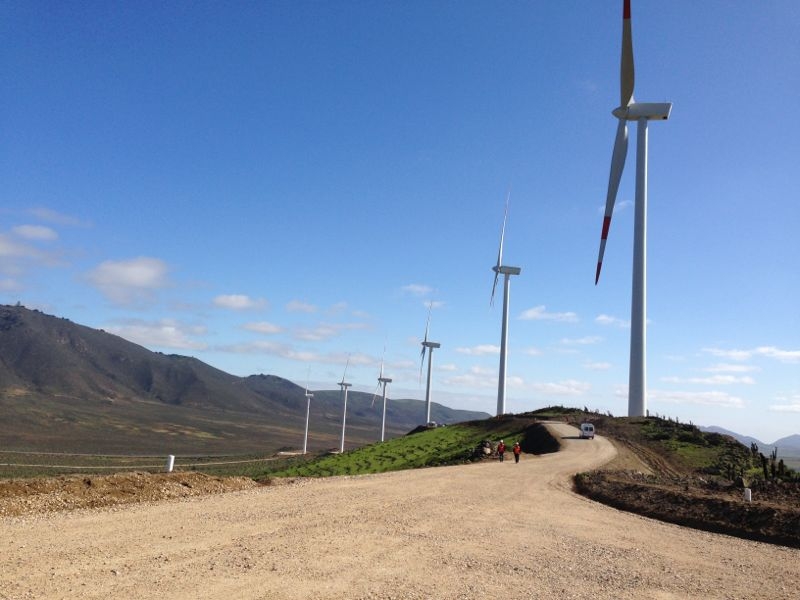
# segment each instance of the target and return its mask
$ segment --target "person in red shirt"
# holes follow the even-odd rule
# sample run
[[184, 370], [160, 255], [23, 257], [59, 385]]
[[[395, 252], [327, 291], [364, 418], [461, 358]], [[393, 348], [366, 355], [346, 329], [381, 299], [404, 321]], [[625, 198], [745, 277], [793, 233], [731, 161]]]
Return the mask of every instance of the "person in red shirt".
[[504, 453], [506, 449], [506, 447], [502, 439], [501, 439], [497, 447], [497, 452], [499, 457], [499, 461], [503, 463], [504, 457]]
[[521, 451], [521, 447], [519, 443], [520, 442], [515, 442], [512, 449], [514, 454], [515, 463], [518, 463], [520, 458]]

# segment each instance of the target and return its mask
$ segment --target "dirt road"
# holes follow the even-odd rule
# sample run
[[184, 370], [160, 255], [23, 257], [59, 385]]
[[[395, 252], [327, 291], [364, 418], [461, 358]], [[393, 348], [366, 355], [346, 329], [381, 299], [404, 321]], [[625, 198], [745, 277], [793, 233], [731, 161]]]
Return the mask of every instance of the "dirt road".
[[[186, 500], [0, 520], [0, 599], [55, 598], [390, 599], [434, 599], [627, 598], [798, 598], [800, 551], [686, 529], [630, 515], [594, 503], [569, 492], [568, 475], [609, 461], [616, 453], [610, 443], [600, 437], [592, 441], [565, 438], [563, 451], [542, 457], [524, 456], [521, 461], [428, 469], [361, 477], [324, 479]], [[577, 431], [567, 425], [552, 425], [557, 436], [575, 436]]]

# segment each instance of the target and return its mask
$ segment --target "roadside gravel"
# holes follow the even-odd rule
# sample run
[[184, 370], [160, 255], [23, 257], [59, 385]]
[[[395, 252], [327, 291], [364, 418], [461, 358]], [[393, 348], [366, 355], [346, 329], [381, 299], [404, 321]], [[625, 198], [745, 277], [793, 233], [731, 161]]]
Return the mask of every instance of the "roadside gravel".
[[642, 518], [591, 502], [570, 492], [569, 475], [604, 464], [616, 455], [607, 439], [577, 440], [575, 428], [553, 423], [551, 430], [564, 443], [561, 452], [539, 457], [524, 455], [519, 465], [511, 461], [426, 469], [368, 476], [296, 481], [292, 484], [162, 502], [0, 519], [0, 599], [67, 598], [387, 599], [560, 598], [797, 598], [795, 586], [800, 578], [800, 551], [687, 529]]

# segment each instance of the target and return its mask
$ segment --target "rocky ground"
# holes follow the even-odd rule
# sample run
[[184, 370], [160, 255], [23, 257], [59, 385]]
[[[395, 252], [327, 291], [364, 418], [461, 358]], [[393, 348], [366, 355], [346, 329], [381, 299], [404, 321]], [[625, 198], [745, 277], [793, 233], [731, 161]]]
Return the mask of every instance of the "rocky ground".
[[78, 475], [49, 478], [13, 479], [0, 481], [0, 516], [18, 516], [38, 513], [89, 508], [101, 508], [136, 503], [181, 498], [248, 489], [259, 486], [252, 479], [241, 477], [214, 477], [194, 472], [181, 472], [156, 474], [140, 472], [95, 476]]

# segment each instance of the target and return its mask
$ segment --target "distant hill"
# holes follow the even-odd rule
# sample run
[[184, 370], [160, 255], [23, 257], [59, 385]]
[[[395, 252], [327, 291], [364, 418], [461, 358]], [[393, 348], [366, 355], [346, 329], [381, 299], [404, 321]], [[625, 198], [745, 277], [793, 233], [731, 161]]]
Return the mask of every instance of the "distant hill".
[[748, 447], [753, 443], [757, 444], [761, 451], [766, 455], [770, 453], [773, 448], [778, 448], [778, 457], [785, 458], [800, 458], [800, 435], [796, 434], [779, 439], [772, 443], [766, 443], [753, 437], [741, 434], [716, 426], [710, 426], [708, 427], [698, 427], [701, 431], [718, 433], [731, 436], [738, 441]]
[[[301, 446], [305, 422], [306, 400], [303, 388], [274, 375], [233, 376], [191, 357], [154, 352], [114, 335], [20, 306], [0, 306], [0, 436], [0, 450], [138, 453], [161, 452], [227, 453], [258, 452]], [[317, 391], [313, 400], [309, 428], [309, 448], [337, 447], [341, 431], [341, 399], [338, 391]], [[359, 445], [377, 440], [380, 434], [380, 408], [371, 406], [372, 394], [349, 392], [346, 445]], [[387, 410], [387, 434], [393, 436], [404, 434], [424, 421], [424, 403], [418, 400], [391, 400]], [[433, 403], [432, 418], [445, 424], [488, 417], [487, 413], [456, 410]]]

